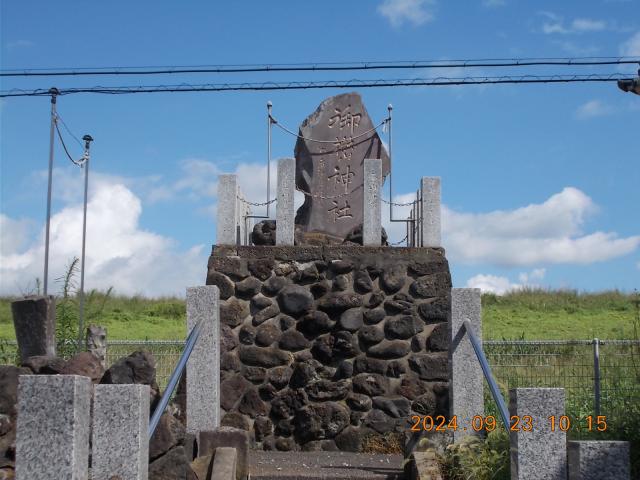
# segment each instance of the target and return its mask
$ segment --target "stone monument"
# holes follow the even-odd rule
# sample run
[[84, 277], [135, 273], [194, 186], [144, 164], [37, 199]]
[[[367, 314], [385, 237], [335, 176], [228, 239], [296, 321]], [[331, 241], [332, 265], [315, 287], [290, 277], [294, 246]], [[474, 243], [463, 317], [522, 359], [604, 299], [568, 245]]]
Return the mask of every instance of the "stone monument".
[[328, 98], [321, 103], [314, 113], [305, 119], [299, 127], [299, 136], [295, 148], [296, 172], [296, 187], [305, 194], [305, 202], [297, 211], [295, 222], [300, 231], [322, 234], [341, 242], [348, 233], [363, 223], [364, 160], [369, 158], [382, 159], [382, 173], [384, 178], [390, 171], [389, 157], [358, 93], [347, 93]]

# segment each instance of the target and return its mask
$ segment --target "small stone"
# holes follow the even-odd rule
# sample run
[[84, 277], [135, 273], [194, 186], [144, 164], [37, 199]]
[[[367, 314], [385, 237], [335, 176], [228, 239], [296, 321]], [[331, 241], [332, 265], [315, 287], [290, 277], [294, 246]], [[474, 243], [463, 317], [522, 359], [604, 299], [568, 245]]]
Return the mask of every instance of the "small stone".
[[89, 377], [94, 384], [99, 382], [104, 373], [104, 369], [101, 364], [100, 359], [96, 356], [89, 352], [82, 352], [77, 354], [67, 361], [61, 373], [65, 375], [77, 375]]
[[375, 396], [385, 395], [388, 389], [388, 380], [381, 375], [373, 373], [362, 373], [353, 377], [353, 391], [356, 393], [361, 393], [372, 397]]
[[353, 263], [348, 260], [340, 259], [338, 260], [332, 260], [329, 264], [329, 268], [333, 273], [338, 274], [343, 274], [351, 272], [353, 269]]
[[321, 380], [307, 385], [306, 390], [308, 396], [311, 400], [316, 401], [339, 400], [345, 399], [349, 391], [349, 384], [347, 380], [334, 381], [328, 380]]
[[311, 343], [306, 338], [303, 334], [296, 330], [290, 329], [285, 332], [280, 339], [279, 344], [279, 348], [290, 351], [297, 351], [306, 349], [310, 347]]
[[259, 311], [273, 304], [272, 300], [268, 298], [261, 295], [255, 295], [251, 300], [250, 304], [251, 308], [255, 311]]
[[412, 410], [419, 414], [424, 415], [432, 415], [436, 412], [437, 406], [437, 401], [434, 392], [428, 389], [421, 395], [414, 400], [411, 406]]
[[274, 260], [266, 258], [264, 259], [260, 259], [250, 260], [247, 265], [248, 269], [254, 277], [262, 281], [266, 280], [271, 276], [274, 266]]
[[308, 399], [305, 391], [301, 389], [293, 390], [289, 389], [281, 392], [277, 396], [271, 403], [271, 414], [276, 418], [281, 419], [285, 419], [295, 415], [297, 411], [298, 411], [308, 403]]
[[352, 293], [333, 293], [319, 300], [318, 307], [320, 309], [329, 312], [336, 312], [336, 313], [344, 311], [348, 309], [362, 306], [362, 298], [360, 295]]
[[338, 324], [340, 328], [353, 332], [358, 330], [363, 324], [363, 311], [359, 308], [354, 308], [344, 311], [341, 315]]
[[371, 430], [367, 428], [360, 428], [353, 426], [347, 426], [335, 439], [336, 444], [341, 451], [356, 452], [362, 452], [364, 447], [365, 439], [366, 438], [371, 435]]
[[277, 304], [274, 304], [267, 307], [254, 315], [253, 320], [253, 324], [257, 326], [274, 317], [280, 313], [280, 311]]
[[269, 245], [267, 246], [275, 245], [276, 228], [276, 224], [275, 220], [267, 219], [255, 224], [253, 228], [252, 232], [250, 236], [251, 243], [254, 245]]
[[394, 430], [395, 426], [395, 421], [383, 411], [378, 409], [372, 409], [367, 415], [364, 420], [364, 425], [374, 430], [379, 433], [384, 434]]
[[264, 438], [262, 442], [263, 450], [268, 451], [272, 451], [276, 450], [276, 446], [275, 445], [276, 441], [276, 437], [272, 435], [269, 436], [265, 438]]
[[350, 283], [349, 278], [347, 275], [339, 275], [334, 278], [333, 283], [333, 290], [336, 291], [344, 291], [348, 289]]
[[241, 368], [241, 364], [235, 353], [236, 352], [227, 352], [221, 355], [220, 366], [221, 370], [225, 371], [234, 372], [238, 372]]
[[255, 340], [256, 344], [264, 347], [268, 346], [279, 340], [281, 336], [281, 332], [275, 324], [271, 323], [267, 323], [261, 325], [257, 330]]
[[287, 315], [282, 314], [279, 318], [280, 327], [283, 332], [292, 328], [296, 325], [296, 320], [291, 317]]
[[220, 303], [220, 322], [234, 328], [242, 323], [242, 322], [249, 314], [249, 309], [246, 302], [234, 299], [227, 300]]
[[251, 387], [251, 383], [247, 381], [244, 377], [237, 375], [221, 382], [221, 392], [225, 392], [220, 397], [220, 405], [224, 410], [229, 411], [233, 409], [240, 398], [242, 398], [249, 387]]
[[339, 357], [348, 358], [356, 356], [360, 353], [356, 339], [349, 331], [340, 331], [333, 334], [331, 338], [332, 350], [332, 357]]
[[276, 441], [275, 445], [277, 450], [280, 451], [291, 451], [295, 449], [296, 445], [295, 441], [291, 438], [278, 438]]
[[301, 284], [308, 284], [320, 280], [321, 276], [315, 264], [313, 264], [303, 269], [298, 271], [292, 278], [294, 283]]
[[184, 446], [176, 446], [164, 455], [160, 457], [149, 465], [148, 476], [149, 479], [162, 480], [185, 479], [193, 480], [195, 476], [190, 466], [190, 460], [186, 456]]
[[259, 280], [253, 277], [249, 277], [241, 281], [235, 283], [235, 287], [236, 297], [248, 299], [254, 296], [261, 290], [262, 284]]
[[413, 352], [418, 352], [416, 353], [424, 352], [426, 349], [426, 337], [423, 333], [419, 335], [415, 335], [411, 340], [411, 348]]
[[292, 369], [286, 366], [279, 367], [275, 367], [269, 371], [269, 380], [272, 385], [278, 390], [279, 390], [287, 386], [291, 378], [293, 371]]
[[296, 436], [304, 442], [312, 440], [333, 438], [342, 430], [349, 425], [349, 413], [346, 408], [334, 402], [324, 402], [319, 404], [308, 405], [297, 411], [295, 416]]
[[344, 359], [339, 365], [336, 371], [335, 378], [336, 380], [343, 379], [352, 378], [354, 368], [352, 363]]
[[386, 373], [385, 371], [386, 376], [394, 378], [399, 378], [408, 371], [408, 365], [407, 361], [403, 359], [404, 360], [393, 360], [389, 362]]
[[364, 321], [368, 324], [376, 324], [382, 321], [386, 317], [386, 313], [383, 309], [379, 308], [378, 309], [366, 310], [363, 315]]
[[269, 408], [267, 404], [261, 400], [259, 395], [256, 389], [252, 388], [246, 392], [241, 401], [238, 407], [239, 411], [253, 418], [260, 415], [265, 415], [269, 413]]
[[327, 280], [322, 280], [322, 281], [315, 283], [309, 287], [311, 292], [315, 299], [317, 299], [323, 296], [331, 290], [331, 283]]
[[251, 427], [249, 421], [245, 416], [240, 413], [236, 412], [229, 412], [224, 415], [221, 421], [221, 426], [236, 428], [241, 430], [250, 431]]
[[439, 273], [435, 274], [424, 276], [414, 281], [411, 285], [409, 290], [412, 295], [417, 298], [428, 298], [447, 295], [451, 287], [451, 279], [449, 273]]
[[284, 437], [288, 437], [292, 435], [295, 428], [292, 419], [280, 419], [275, 425], [275, 430], [274, 432], [276, 436]]
[[405, 293], [399, 292], [401, 293], [397, 293], [393, 296], [393, 300], [401, 302], [408, 302], [409, 304], [413, 304], [414, 302], [413, 298]]
[[430, 389], [428, 387], [417, 375], [410, 373], [401, 377], [400, 386], [396, 389], [396, 393], [410, 400], [412, 400], [423, 394]]
[[411, 314], [412, 309], [413, 305], [409, 302], [396, 300], [387, 300], [384, 304], [385, 311], [390, 315], [396, 315], [394, 314], [404, 313]]
[[287, 285], [290, 284], [290, 280], [284, 277], [280, 276], [274, 276], [265, 281], [262, 287], [262, 290], [265, 295], [272, 297], [278, 294], [279, 291]]
[[400, 290], [404, 286], [406, 278], [406, 267], [403, 265], [394, 265], [385, 267], [380, 277], [380, 285], [382, 289], [388, 293], [394, 293]]
[[219, 291], [220, 299], [226, 300], [233, 296], [235, 289], [234, 282], [225, 275], [215, 271], [209, 270], [206, 281], [206, 285], [214, 285], [218, 287]]
[[273, 424], [270, 419], [266, 416], [258, 416], [255, 420], [253, 426], [254, 431], [255, 435], [255, 440], [259, 442], [263, 440], [266, 437], [272, 434], [273, 430]]
[[407, 339], [412, 337], [418, 333], [424, 330], [424, 326], [422, 322], [416, 320], [412, 315], [403, 315], [403, 316], [391, 318], [386, 321], [384, 329], [388, 339]]
[[447, 380], [449, 367], [448, 360], [448, 352], [436, 352], [438, 353], [422, 354], [415, 354], [409, 358], [409, 364], [412, 370], [416, 372], [422, 380]]
[[409, 414], [411, 405], [409, 401], [402, 397], [373, 397], [373, 407], [381, 410], [393, 418], [406, 418]]
[[427, 349], [433, 351], [449, 351], [449, 338], [448, 323], [442, 323], [436, 325], [429, 336], [427, 340]]
[[352, 409], [359, 411], [367, 411], [371, 409], [372, 405], [372, 400], [369, 396], [361, 394], [355, 393], [350, 393], [346, 400], [347, 405]]
[[402, 340], [383, 340], [383, 341], [369, 348], [367, 352], [370, 356], [384, 359], [399, 358], [403, 357], [410, 351], [410, 343]]
[[259, 367], [246, 366], [242, 366], [242, 372], [243, 376], [249, 381], [255, 384], [259, 384], [263, 383], [266, 377], [266, 369]]
[[319, 377], [317, 373], [317, 368], [313, 361], [307, 362], [298, 362], [294, 364], [292, 374], [290, 380], [290, 386], [293, 388], [305, 388], [309, 383], [314, 382], [319, 380]]
[[246, 263], [239, 256], [211, 256], [208, 263], [208, 267], [231, 278], [237, 279], [241, 280], [249, 276], [249, 272], [247, 269]]
[[274, 272], [275, 272], [277, 276], [287, 276], [293, 272], [294, 272], [294, 268], [292, 264], [290, 263], [280, 263], [274, 268]]
[[62, 358], [54, 356], [43, 355], [41, 356], [33, 356], [26, 359], [22, 364], [22, 366], [30, 369], [36, 374], [60, 374], [66, 365], [66, 361]]
[[[0, 414], [5, 414], [12, 417], [16, 415], [17, 411], [18, 398], [17, 394], [18, 390], [19, 375], [28, 375], [31, 373], [29, 369], [18, 367], [11, 365], [0, 365]], [[1, 454], [5, 452], [0, 452]]]
[[320, 440], [312, 441], [305, 443], [302, 447], [302, 451], [308, 452], [321, 451], [338, 451], [338, 448], [334, 440], [328, 439]]
[[314, 358], [318, 359], [321, 363], [325, 364], [329, 364], [332, 360], [333, 352], [331, 344], [331, 338], [328, 336], [317, 337], [311, 348], [311, 352]]
[[370, 358], [364, 355], [359, 355], [354, 361], [354, 374], [367, 373], [373, 373], [384, 374], [387, 368], [387, 365], [385, 361], [380, 359]]
[[298, 325], [297, 328], [309, 337], [314, 337], [319, 334], [326, 333], [332, 330], [335, 324], [325, 312], [315, 310], [304, 316]]
[[238, 344], [238, 340], [235, 335], [233, 331], [228, 325], [222, 324], [220, 328], [220, 337], [221, 353], [224, 353], [234, 349]]
[[308, 311], [313, 307], [314, 298], [310, 291], [301, 286], [295, 285], [290, 285], [282, 289], [278, 295], [278, 302], [283, 312], [296, 316]]
[[384, 300], [385, 296], [383, 292], [377, 291], [378, 292], [373, 292], [369, 297], [365, 305], [369, 308], [375, 308], [379, 306]]
[[270, 368], [287, 364], [293, 359], [289, 353], [271, 347], [263, 348], [252, 346], [247, 346], [241, 345], [239, 348], [239, 358], [244, 364], [252, 366], [258, 366], [266, 368]]
[[439, 297], [439, 298], [430, 299], [418, 305], [418, 313], [426, 324], [438, 323], [447, 321], [450, 309], [449, 304], [446, 298]]
[[176, 418], [168, 413], [164, 413], [161, 417], [154, 433], [149, 442], [149, 460], [153, 461], [171, 449], [184, 439], [185, 431], [184, 425]]
[[416, 261], [411, 262], [408, 266], [410, 272], [418, 276], [422, 276], [442, 272], [448, 272], [448, 262], [443, 258], [427, 262]]
[[270, 384], [264, 384], [266, 385], [261, 385], [258, 389], [259, 394], [261, 398], [262, 399], [266, 401], [270, 401], [276, 396], [277, 392], [274, 386]]
[[254, 343], [256, 332], [256, 328], [249, 324], [244, 324], [240, 329], [238, 334], [239, 340], [241, 344], [250, 345]]
[[367, 293], [372, 291], [373, 286], [371, 278], [368, 272], [364, 269], [355, 272], [354, 277], [354, 287], [355, 291], [362, 294]]
[[379, 328], [373, 325], [366, 325], [358, 330], [358, 336], [362, 342], [368, 345], [373, 345], [380, 342], [384, 339], [384, 332]]

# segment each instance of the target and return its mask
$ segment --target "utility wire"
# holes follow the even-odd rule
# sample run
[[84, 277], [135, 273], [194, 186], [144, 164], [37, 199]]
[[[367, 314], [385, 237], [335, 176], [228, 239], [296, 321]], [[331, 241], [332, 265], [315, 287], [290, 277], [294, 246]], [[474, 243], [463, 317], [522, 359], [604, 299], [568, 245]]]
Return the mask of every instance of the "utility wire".
[[64, 76], [115, 75], [141, 75], [215, 73], [288, 72], [327, 71], [347, 71], [370, 70], [449, 68], [457, 68], [480, 67], [485, 68], [506, 67], [543, 66], [585, 66], [608, 65], [635, 64], [640, 62], [640, 57], [574, 57], [572, 58], [538, 58], [443, 60], [379, 62], [352, 62], [285, 64], [206, 65], [198, 66], [126, 67], [76, 68], [37, 69], [10, 69], [0, 70], [0, 77]]
[[56, 120], [60, 121], [67, 132], [78, 144], [81, 148], [83, 145], [79, 138], [75, 135], [72, 132], [59, 114], [56, 114]]
[[[421, 86], [443, 86], [489, 84], [519, 84], [552, 83], [607, 82], [615, 82], [619, 80], [632, 78], [634, 74], [614, 73], [610, 74], [538, 76], [534, 75], [512, 76], [451, 78], [445, 77], [430, 78], [362, 80], [357, 79], [346, 81], [333, 80], [325, 81], [305, 81], [249, 83], [202, 84], [198, 85], [191, 84], [144, 86], [122, 86], [106, 87], [102, 86], [65, 88], [59, 89], [59, 95], [66, 95], [84, 93], [115, 94], [192, 92], [251, 91], [295, 90], [337, 88], [365, 88], [388, 87]], [[17, 89], [13, 89], [0, 92], [0, 98], [11, 97], [50, 96], [50, 89], [35, 89], [31, 90]]]

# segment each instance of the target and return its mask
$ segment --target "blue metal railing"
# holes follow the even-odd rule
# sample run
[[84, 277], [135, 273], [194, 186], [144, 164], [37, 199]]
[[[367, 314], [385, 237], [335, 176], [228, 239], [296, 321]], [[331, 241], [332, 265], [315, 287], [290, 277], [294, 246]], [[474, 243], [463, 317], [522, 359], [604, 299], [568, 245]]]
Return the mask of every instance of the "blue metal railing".
[[150, 440], [168, 403], [184, 371], [188, 360], [199, 337], [202, 327], [202, 318], [194, 327], [191, 331], [186, 341], [184, 350], [173, 372], [170, 377], [169, 381], [160, 401], [153, 414], [149, 423], [148, 434]]

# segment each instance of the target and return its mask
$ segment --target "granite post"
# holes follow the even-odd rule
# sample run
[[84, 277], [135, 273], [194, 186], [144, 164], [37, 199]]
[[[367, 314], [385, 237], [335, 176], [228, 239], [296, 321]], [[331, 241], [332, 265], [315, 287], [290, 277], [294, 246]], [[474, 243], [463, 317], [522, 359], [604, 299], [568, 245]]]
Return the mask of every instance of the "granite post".
[[277, 194], [276, 225], [276, 245], [294, 245], [294, 224], [295, 214], [294, 203], [295, 181], [295, 158], [283, 158], [278, 161]]
[[86, 333], [86, 350], [96, 356], [100, 361], [102, 366], [106, 371], [107, 365], [106, 366], [107, 345], [107, 332], [105, 327], [94, 325], [88, 325]]
[[209, 285], [187, 288], [186, 298], [187, 324], [188, 333], [195, 327], [198, 322], [202, 322], [200, 335], [187, 363], [186, 410], [186, 431], [196, 435], [203, 430], [213, 430], [220, 425], [220, 333], [219, 310], [219, 292], [218, 287]]
[[223, 174], [218, 176], [218, 185], [217, 230], [216, 243], [219, 245], [236, 245], [237, 233], [237, 221], [238, 217], [237, 206], [237, 175], [233, 174]]
[[[251, 214], [251, 209], [250, 204], [244, 201], [245, 197], [242, 191], [238, 186], [236, 199], [237, 201], [236, 215], [237, 213], [236, 225], [239, 226], [240, 240], [241, 245], [248, 245], [248, 234], [252, 227], [248, 224], [250, 219], [246, 218]], [[236, 227], [236, 234], [238, 230]]]
[[465, 288], [452, 288], [451, 293], [451, 320], [449, 324], [450, 345], [449, 354], [450, 373], [449, 394], [450, 414], [456, 416], [459, 428], [453, 433], [455, 443], [467, 436], [477, 434], [472, 427], [471, 423], [474, 416], [484, 416], [483, 379], [482, 369], [464, 326], [464, 321], [469, 320], [476, 336], [481, 343], [482, 339], [481, 300], [481, 289]]
[[29, 296], [23, 299], [12, 302], [11, 307], [16, 337], [20, 354], [21, 363], [31, 356], [56, 356], [56, 340], [55, 335], [56, 325], [55, 300], [53, 296]]
[[[565, 393], [563, 388], [516, 388], [509, 391], [510, 396], [509, 409], [514, 430], [510, 431], [511, 473], [511, 480], [529, 480], [533, 478], [540, 480], [567, 480], [567, 461], [566, 432], [560, 428], [560, 419], [564, 414]], [[555, 416], [555, 424], [553, 430], [549, 417]]]
[[441, 181], [440, 177], [422, 177], [421, 182], [421, 204], [420, 208], [421, 214], [421, 224], [422, 232], [421, 236], [422, 242], [421, 247], [441, 247]]
[[92, 452], [92, 480], [111, 480], [115, 478], [122, 480], [148, 480], [149, 444], [148, 432], [150, 405], [149, 406], [150, 390], [148, 385], [121, 384], [123, 385], [96, 385], [94, 392]]
[[364, 159], [364, 180], [363, 245], [366, 246], [380, 246], [381, 242], [381, 201], [380, 192], [382, 184], [382, 159]]
[[623, 441], [568, 441], [568, 480], [598, 480], [606, 478], [608, 480], [630, 480], [630, 447], [629, 442]]
[[91, 381], [88, 377], [72, 375], [23, 375], [19, 377], [18, 396], [18, 409], [16, 443], [16, 480], [48, 480], [53, 479], [84, 480], [88, 479], [88, 467], [90, 420]]

